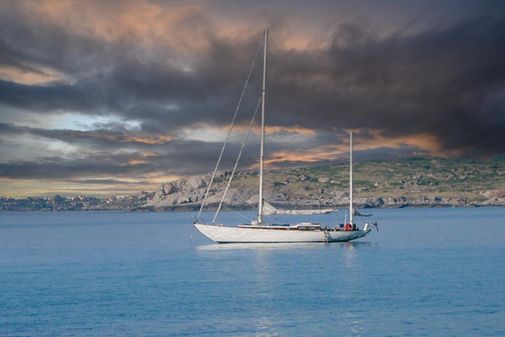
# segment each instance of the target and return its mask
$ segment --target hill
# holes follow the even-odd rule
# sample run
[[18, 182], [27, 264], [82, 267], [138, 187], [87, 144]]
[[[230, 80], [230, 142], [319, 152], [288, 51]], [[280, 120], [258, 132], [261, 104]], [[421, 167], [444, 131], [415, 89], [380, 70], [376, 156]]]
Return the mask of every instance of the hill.
[[[464, 159], [416, 158], [388, 161], [369, 161], [355, 163], [354, 170], [355, 203], [360, 207], [459, 206], [505, 205], [505, 158], [500, 157], [485, 161]], [[205, 193], [210, 175], [201, 175], [184, 178], [164, 184], [156, 191], [142, 192], [135, 195], [100, 199], [89, 197], [66, 197], [15, 199], [0, 198], [0, 210], [157, 210], [198, 209]], [[336, 165], [268, 170], [265, 175], [265, 200], [278, 207], [293, 208], [346, 207], [348, 200], [348, 164], [337, 164]], [[244, 171], [238, 173], [232, 183], [225, 200], [225, 207], [240, 209], [248, 209], [255, 208], [257, 204], [258, 171]], [[220, 200], [230, 172], [221, 172], [216, 178], [209, 195], [207, 204], [211, 208], [216, 207]]]
[[[464, 206], [505, 205], [505, 159], [501, 158], [485, 161], [454, 159], [439, 159], [414, 158], [392, 161], [370, 161], [354, 164], [354, 177], [355, 203], [361, 207], [447, 206]], [[265, 174], [265, 199], [272, 204], [282, 207], [297, 208], [342, 207], [348, 203], [348, 165], [339, 165], [272, 170]], [[141, 208], [166, 209], [177, 207], [193, 208], [199, 206], [206, 189], [209, 176], [198, 176], [179, 180], [163, 185], [160, 190], [149, 196]], [[225, 201], [226, 206], [237, 208], [251, 208], [257, 205], [257, 171], [245, 171], [238, 174], [232, 183]], [[228, 171], [218, 176], [207, 201], [210, 207], [218, 205], [228, 176]]]

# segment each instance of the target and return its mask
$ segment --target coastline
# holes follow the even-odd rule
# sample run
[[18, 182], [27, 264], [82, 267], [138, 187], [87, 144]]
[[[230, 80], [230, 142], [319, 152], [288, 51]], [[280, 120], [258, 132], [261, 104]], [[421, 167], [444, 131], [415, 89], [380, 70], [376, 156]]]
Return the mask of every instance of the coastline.
[[[122, 208], [118, 207], [94, 207], [90, 208], [82, 207], [58, 207], [48, 208], [6, 207], [0, 204], [0, 213], [23, 212], [126, 212], [124, 213], [133, 212], [137, 213], [142, 212], [150, 213], [163, 212], [191, 212], [199, 210], [199, 205], [176, 205], [161, 207], [138, 207], [130, 208], [126, 207]], [[481, 203], [475, 202], [463, 204], [439, 203], [407, 203], [400, 204], [386, 204], [377, 206], [366, 204], [356, 204], [356, 208], [363, 209], [389, 209], [412, 208], [468, 208], [491, 207], [501, 207], [505, 206], [504, 202], [490, 203], [489, 202]], [[255, 211], [258, 209], [253, 206], [247, 205], [231, 205], [221, 210], [221, 212], [240, 211]], [[301, 205], [291, 205], [290, 209], [317, 209], [316, 207], [308, 208]], [[349, 206], [346, 204], [337, 204], [339, 205], [325, 207], [333, 207], [336, 209], [345, 209]], [[218, 208], [212, 205], [204, 210], [214, 212]]]

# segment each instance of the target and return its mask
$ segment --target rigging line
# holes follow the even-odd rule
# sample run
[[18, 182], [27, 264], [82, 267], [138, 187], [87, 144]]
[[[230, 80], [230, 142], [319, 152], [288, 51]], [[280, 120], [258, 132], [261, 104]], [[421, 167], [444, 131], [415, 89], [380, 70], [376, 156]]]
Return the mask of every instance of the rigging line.
[[261, 102], [262, 100], [261, 96], [260, 96], [250, 122], [248, 130], [245, 136], [236, 160], [232, 171], [220, 202], [212, 221], [213, 225], [219, 213], [227, 193], [231, 184], [231, 182], [234, 176], [244, 148], [247, 142], [258, 110]]
[[209, 183], [206, 190], [205, 195], [196, 218], [197, 222], [199, 220], [206, 201], [221, 161], [226, 145], [230, 138], [235, 122], [237, 116], [249, 81], [259, 53], [259, 51], [262, 45], [262, 41], [260, 40], [253, 60], [251, 65], [239, 99], [226, 137], [220, 152], [220, 154]]
[[248, 221], [249, 222], [251, 222], [251, 219], [230, 208], [226, 206], [224, 206], [222, 207], [229, 211], [242, 218]]

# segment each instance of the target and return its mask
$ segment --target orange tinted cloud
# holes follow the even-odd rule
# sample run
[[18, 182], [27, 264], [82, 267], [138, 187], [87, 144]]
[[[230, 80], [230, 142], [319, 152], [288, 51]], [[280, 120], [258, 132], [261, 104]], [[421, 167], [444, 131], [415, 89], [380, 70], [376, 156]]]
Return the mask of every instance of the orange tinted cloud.
[[[316, 131], [312, 129], [306, 128], [299, 126], [288, 127], [284, 126], [265, 126], [265, 131], [266, 135], [287, 134], [294, 134], [309, 137], [316, 136]], [[240, 125], [235, 127], [239, 132], [246, 133], [250, 126]], [[257, 135], [259, 135], [261, 131], [260, 126], [255, 126], [252, 128], [252, 132]]]
[[20, 69], [15, 67], [4, 65], [0, 65], [0, 79], [23, 84], [32, 85], [37, 84], [41, 84], [53, 81], [60, 81], [65, 80], [65, 76], [54, 70], [46, 68], [30, 69]]
[[275, 165], [276, 163], [289, 162], [302, 162], [310, 164], [319, 162], [325, 160], [331, 160], [336, 159], [339, 155], [343, 153], [338, 151], [335, 146], [324, 146], [318, 147], [305, 151], [301, 152], [293, 152], [281, 151], [273, 153], [265, 162], [266, 165]]
[[35, 17], [41, 18], [52, 23], [85, 35], [89, 35], [107, 41], [114, 41], [125, 39], [136, 38], [140, 44], [156, 43], [156, 47], [167, 43], [181, 47], [205, 47], [208, 43], [199, 30], [199, 24], [204, 26], [209, 23], [203, 18], [201, 5], [177, 2], [164, 2], [159, 3], [127, 0], [106, 2], [102, 1], [56, 0], [43, 0], [25, 3], [24, 10]]
[[[385, 148], [397, 149], [403, 147], [411, 147], [426, 151], [437, 156], [456, 156], [461, 153], [453, 151], [449, 152], [442, 149], [436, 136], [428, 134], [416, 134], [407, 136], [393, 137], [385, 137], [380, 130], [374, 130], [354, 129], [353, 132], [355, 134], [353, 147], [355, 151], [364, 151]], [[340, 159], [349, 152], [349, 146], [348, 142], [345, 138], [341, 143], [332, 145], [317, 146], [309, 150], [301, 151], [279, 151], [274, 153], [265, 161], [267, 165], [273, 165], [284, 162], [298, 162], [311, 164], [323, 161]], [[360, 140], [360, 134], [367, 133]]]
[[[259, 22], [257, 31], [251, 30], [250, 22], [235, 18], [230, 18], [215, 12], [209, 15], [212, 6], [200, 1], [174, 1], [158, 2], [125, 0], [121, 1], [75, 0], [41, 0], [39, 1], [27, 1], [19, 3], [24, 12], [40, 20], [45, 20], [66, 29], [70, 29], [84, 35], [89, 35], [107, 41], [115, 41], [134, 38], [141, 44], [151, 45], [156, 48], [170, 46], [190, 50], [206, 49], [209, 44], [209, 37], [212, 33], [222, 38], [243, 41], [262, 29], [261, 27], [268, 26], [268, 22]], [[321, 47], [322, 43], [314, 38], [317, 34], [303, 34], [295, 24], [293, 27], [285, 26], [285, 32], [277, 31], [278, 35], [274, 47], [289, 50], [305, 50]]]
[[[289, 127], [279, 126], [267, 126], [265, 132], [268, 134], [283, 133], [287, 133], [298, 134], [309, 137], [310, 136], [314, 136], [316, 135], [316, 131], [312, 129], [302, 127], [298, 126]], [[258, 134], [260, 130], [258, 127]]]
[[124, 142], [132, 142], [145, 144], [152, 145], [160, 144], [164, 144], [174, 139], [173, 138], [173, 137], [166, 135], [125, 135], [121, 141]]
[[129, 160], [128, 163], [128, 164], [133, 165], [143, 164], [148, 163], [148, 159], [153, 157], [157, 157], [159, 154], [155, 152], [149, 151], [147, 151], [140, 154], [135, 158]]
[[[354, 148], [358, 150], [368, 150], [381, 147], [396, 148], [408, 146], [424, 150], [434, 155], [441, 156], [455, 156], [459, 154], [454, 151], [449, 151], [443, 150], [437, 137], [434, 135], [426, 133], [419, 133], [405, 136], [387, 137], [378, 129], [352, 129], [353, 133], [355, 133], [358, 140], [355, 145]], [[368, 136], [360, 141], [359, 138], [360, 133], [366, 133]]]
[[67, 130], [63, 130], [72, 137], [77, 138], [92, 139], [108, 141], [115, 142], [127, 142], [150, 145], [164, 144], [169, 142], [173, 140], [173, 137], [168, 135], [155, 135], [133, 134], [120, 134], [111, 132], [103, 131], [87, 131]]

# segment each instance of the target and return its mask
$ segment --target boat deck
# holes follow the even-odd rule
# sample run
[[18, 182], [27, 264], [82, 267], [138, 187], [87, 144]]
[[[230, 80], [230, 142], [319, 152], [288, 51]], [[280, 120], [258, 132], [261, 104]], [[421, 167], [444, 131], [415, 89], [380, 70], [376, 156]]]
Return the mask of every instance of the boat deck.
[[357, 231], [360, 229], [356, 226], [355, 229], [347, 230], [343, 229], [335, 228], [322, 227], [320, 223], [300, 223], [298, 224], [242, 224], [237, 226], [240, 228], [258, 229], [273, 230], [286, 230], [309, 231]]

